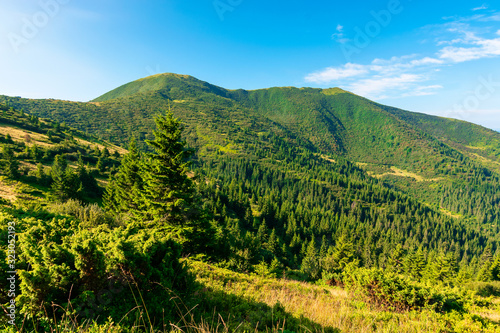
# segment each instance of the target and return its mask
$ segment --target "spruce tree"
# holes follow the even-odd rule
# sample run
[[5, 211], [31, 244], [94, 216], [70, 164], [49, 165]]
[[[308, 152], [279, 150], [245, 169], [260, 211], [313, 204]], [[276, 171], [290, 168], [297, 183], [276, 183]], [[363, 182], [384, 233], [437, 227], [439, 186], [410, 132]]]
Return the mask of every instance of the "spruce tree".
[[347, 264], [354, 260], [354, 247], [345, 234], [343, 234], [336, 242], [335, 246], [325, 259], [324, 257], [322, 262], [323, 268], [327, 273], [341, 273]]
[[139, 174], [141, 178], [143, 187], [133, 193], [133, 202], [137, 202], [138, 208], [134, 210], [137, 220], [149, 226], [165, 232], [173, 232], [179, 235], [179, 241], [183, 243], [183, 251], [187, 253], [196, 253], [212, 249], [214, 238], [214, 233], [206, 214], [201, 208], [202, 204], [196, 191], [193, 182], [188, 176], [189, 158], [192, 154], [192, 150], [186, 148], [182, 135], [184, 127], [180, 121], [169, 111], [165, 115], [161, 115], [155, 118], [157, 129], [153, 132], [156, 139], [145, 141], [153, 150], [141, 164]]
[[279, 255], [280, 250], [278, 237], [277, 237], [275, 229], [273, 229], [266, 244], [265, 243], [265, 248], [269, 251], [276, 256], [280, 256]]
[[160, 225], [183, 226], [196, 211], [194, 206], [195, 200], [195, 191], [191, 179], [187, 176], [189, 163], [188, 159], [193, 152], [185, 147], [185, 141], [181, 138], [184, 127], [178, 119], [174, 118], [170, 111], [155, 118], [157, 128], [154, 132], [155, 140], [147, 140], [146, 142], [155, 152], [148, 154], [143, 174], [144, 186], [142, 197], [144, 205], [143, 216], [146, 221], [152, 221]]
[[397, 244], [395, 248], [391, 253], [387, 264], [387, 268], [388, 270], [398, 274], [402, 273], [403, 269], [403, 260], [404, 252], [403, 248], [401, 244]]
[[490, 268], [493, 280], [500, 280], [500, 255], [497, 255], [494, 259], [494, 260]]
[[52, 188], [55, 199], [62, 201], [75, 197], [77, 190], [75, 187], [75, 176], [71, 169], [68, 166], [66, 159], [64, 155], [56, 155], [53, 165], [51, 169], [52, 184], [51, 188]]
[[106, 208], [116, 213], [124, 213], [130, 216], [142, 216], [141, 209], [139, 202], [140, 193], [143, 187], [143, 182], [141, 174], [141, 156], [139, 152], [134, 138], [132, 138], [129, 144], [129, 151], [123, 158], [118, 171], [109, 182], [103, 197], [103, 203]]
[[14, 152], [8, 146], [4, 146], [3, 149], [3, 158], [5, 159], [4, 170], [5, 173], [8, 178], [15, 179], [19, 179], [20, 175], [19, 170], [19, 162], [14, 155]]
[[320, 277], [321, 270], [320, 261], [319, 263], [318, 253], [316, 249], [316, 244], [314, 238], [312, 238], [307, 247], [306, 253], [301, 265], [301, 269], [303, 273], [307, 274], [311, 279], [316, 279]]
[[77, 163], [76, 178], [76, 182], [79, 189], [77, 193], [82, 200], [84, 196], [93, 197], [97, 197], [101, 195], [101, 190], [98, 185], [96, 180], [93, 176], [87, 169], [84, 164], [81, 154], [79, 154], [79, 158]]

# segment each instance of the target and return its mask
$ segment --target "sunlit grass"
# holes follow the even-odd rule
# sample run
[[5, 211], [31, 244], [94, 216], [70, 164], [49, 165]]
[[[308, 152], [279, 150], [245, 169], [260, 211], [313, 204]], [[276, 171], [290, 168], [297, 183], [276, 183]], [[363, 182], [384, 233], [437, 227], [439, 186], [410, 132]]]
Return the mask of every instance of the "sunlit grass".
[[[246, 274], [237, 273], [200, 262], [188, 260], [187, 263], [201, 286], [195, 296], [199, 302], [209, 299], [216, 300], [221, 297], [231, 296], [240, 302], [226, 309], [214, 308], [204, 312], [202, 303], [187, 305], [178, 299], [167, 300], [176, 302], [180, 319], [175, 323], [167, 322], [153, 328], [147, 316], [147, 304], [139, 304], [126, 315], [137, 318], [131, 327], [123, 327], [120, 322], [109, 319], [105, 324], [98, 324], [67, 315], [52, 326], [50, 332], [74, 332], [97, 333], [131, 332], [166, 333], [174, 332], [197, 333], [260, 332], [362, 332], [500, 332], [500, 299], [494, 299], [491, 305], [487, 307], [474, 306], [468, 313], [461, 315], [457, 313], [441, 314], [429, 310], [404, 312], [392, 312], [379, 307], [339, 287], [301, 282], [285, 279], [275, 279]], [[286, 313], [287, 318], [277, 318], [268, 326], [245, 319], [259, 314], [250, 312], [255, 310], [251, 303], [268, 305], [268, 311], [275, 311], [277, 305], [281, 306]], [[3, 332], [41, 332], [33, 330], [28, 330], [6, 326]], [[303, 324], [290, 329], [288, 322], [299, 319]], [[315, 326], [307, 325], [312, 322]], [[217, 300], [223, 302], [225, 298]]]

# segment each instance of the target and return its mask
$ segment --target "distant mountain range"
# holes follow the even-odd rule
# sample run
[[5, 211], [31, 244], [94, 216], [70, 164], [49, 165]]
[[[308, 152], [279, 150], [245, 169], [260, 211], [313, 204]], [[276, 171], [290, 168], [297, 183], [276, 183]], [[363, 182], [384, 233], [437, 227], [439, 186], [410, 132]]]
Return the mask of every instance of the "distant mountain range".
[[0, 100], [32, 114], [56, 120], [125, 147], [130, 137], [134, 136], [141, 141], [151, 138], [155, 115], [169, 108], [186, 124], [185, 135], [189, 145], [196, 149], [198, 158], [213, 158], [219, 154], [240, 158], [258, 160], [262, 151], [298, 147], [329, 160], [344, 158], [360, 167], [370, 176], [381, 180], [391, 187], [454, 216], [463, 216], [475, 220], [499, 220], [497, 181], [500, 168], [500, 133], [468, 122], [411, 112], [379, 104], [338, 88], [327, 89], [280, 87], [247, 91], [225, 89], [197, 79], [191, 76], [166, 73], [148, 77], [125, 84], [87, 103], [52, 100], [38, 100], [0, 96]]

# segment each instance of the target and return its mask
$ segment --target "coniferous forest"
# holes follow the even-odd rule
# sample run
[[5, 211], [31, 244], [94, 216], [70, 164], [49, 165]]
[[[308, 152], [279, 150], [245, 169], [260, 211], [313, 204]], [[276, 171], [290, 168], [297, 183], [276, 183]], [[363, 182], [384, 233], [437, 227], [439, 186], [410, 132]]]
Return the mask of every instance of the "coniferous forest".
[[[231, 332], [235, 331], [318, 332], [384, 331], [397, 332], [498, 332], [500, 328], [500, 134], [474, 124], [400, 110], [375, 103], [340, 89], [274, 88], [250, 91], [224, 89], [188, 76], [163, 74], [131, 82], [87, 103], [0, 96], [0, 135], [1, 257], [0, 299], [5, 313], [0, 324], [12, 332]], [[10, 277], [15, 269], [15, 316], [9, 316], [12, 298]]]

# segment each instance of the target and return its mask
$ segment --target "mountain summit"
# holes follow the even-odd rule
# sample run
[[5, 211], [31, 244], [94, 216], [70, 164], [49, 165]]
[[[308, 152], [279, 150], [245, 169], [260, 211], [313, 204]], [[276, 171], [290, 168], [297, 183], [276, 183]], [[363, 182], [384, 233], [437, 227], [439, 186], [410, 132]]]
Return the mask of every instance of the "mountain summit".
[[198, 94], [202, 92], [213, 93], [218, 94], [226, 90], [223, 89], [200, 80], [192, 76], [172, 73], [165, 73], [161, 74], [157, 74], [143, 78], [130, 82], [108, 92], [92, 101], [93, 102], [102, 102], [118, 98], [129, 97], [133, 95], [151, 92], [170, 92], [172, 89], [177, 90], [181, 90], [186, 94]]

